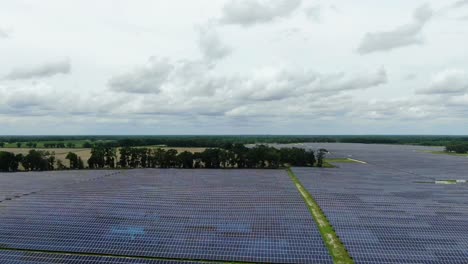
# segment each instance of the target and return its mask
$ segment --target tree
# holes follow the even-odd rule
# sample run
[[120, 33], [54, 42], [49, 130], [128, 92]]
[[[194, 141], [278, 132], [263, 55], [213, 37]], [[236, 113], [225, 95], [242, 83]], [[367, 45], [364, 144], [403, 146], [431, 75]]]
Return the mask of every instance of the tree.
[[173, 168], [177, 167], [177, 150], [173, 149], [170, 149], [165, 152], [165, 157], [164, 162], [167, 168]]
[[120, 155], [119, 162], [119, 166], [123, 168], [127, 168], [129, 164], [129, 161], [130, 151], [129, 147], [124, 147], [119, 149]]
[[0, 148], [2, 148], [6, 145], [5, 144], [4, 142], [0, 142]]
[[60, 170], [64, 170], [68, 168], [64, 165], [62, 160], [61, 159], [57, 159], [56, 163], [57, 165], [57, 169]]
[[193, 168], [194, 158], [194, 157], [193, 153], [187, 151], [183, 151], [185, 152], [182, 152], [177, 155], [178, 163], [181, 168], [187, 168], [185, 169]]
[[92, 148], [93, 146], [93, 144], [89, 142], [84, 142], [86, 143], [83, 143], [82, 147], [85, 148]]
[[16, 144], [17, 148], [21, 148], [22, 144], [21, 142], [17, 142]]
[[72, 169], [78, 169], [78, 155], [76, 153], [70, 152], [69, 152], [65, 158], [69, 160], [69, 168]]
[[5, 172], [14, 172], [18, 170], [19, 162], [22, 158], [22, 156], [20, 155], [14, 155], [13, 153], [9, 152], [0, 151], [0, 171]]
[[116, 150], [113, 148], [108, 147], [104, 147], [105, 162], [105, 166], [111, 168], [115, 168], [115, 161], [117, 158]]
[[294, 148], [284, 148], [280, 149], [281, 161], [284, 165], [297, 166], [312, 166], [316, 163], [314, 152], [312, 151], [308, 151], [304, 149], [300, 148]]
[[34, 150], [30, 150], [28, 154], [24, 156], [21, 162], [26, 171], [27, 170], [38, 171], [53, 170], [54, 168], [53, 166], [55, 161], [55, 157], [51, 153], [42, 151], [38, 151], [33, 149]]
[[106, 164], [105, 155], [105, 148], [101, 145], [97, 145], [91, 149], [91, 156], [88, 160], [88, 164], [89, 168], [93, 169], [94, 168], [104, 168], [105, 164]]
[[161, 148], [157, 148], [157, 149], [153, 151], [152, 159], [153, 161], [152, 163], [153, 167], [166, 168], [166, 162], [165, 155], [166, 157], [166, 152], [165, 150]]
[[323, 161], [325, 156], [325, 152], [323, 151], [319, 151], [317, 157], [317, 167], [323, 167]]
[[454, 144], [451, 144], [446, 146], [445, 150], [448, 152], [454, 152], [459, 154], [463, 154], [468, 153], [468, 143], [458, 143]]
[[48, 165], [48, 166], [47, 170], [54, 170], [55, 168], [55, 156], [53, 155], [51, 155], [47, 157]]
[[81, 170], [82, 169], [84, 169], [84, 163], [82, 159], [80, 158], [82, 157], [78, 157], [77, 166], [77, 168]]

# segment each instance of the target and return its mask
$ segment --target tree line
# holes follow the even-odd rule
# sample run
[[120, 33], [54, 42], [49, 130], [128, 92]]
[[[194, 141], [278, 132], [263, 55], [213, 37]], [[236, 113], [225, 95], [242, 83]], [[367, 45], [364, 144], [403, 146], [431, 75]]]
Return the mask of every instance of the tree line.
[[0, 171], [17, 171], [20, 163], [25, 170], [35, 171], [40, 170], [67, 169], [86, 169], [141, 168], [184, 168], [188, 169], [195, 168], [255, 168], [274, 169], [287, 166], [322, 166], [325, 152], [320, 150], [315, 156], [314, 151], [300, 148], [283, 148], [279, 149], [263, 145], [248, 148], [241, 144], [227, 144], [222, 148], [210, 148], [198, 153], [194, 153], [186, 151], [180, 152], [174, 149], [134, 147], [113, 148], [106, 145], [98, 145], [92, 148], [90, 158], [85, 163], [76, 153], [70, 152], [66, 157], [69, 165], [67, 166], [60, 160], [56, 160], [53, 154], [47, 151], [30, 150], [27, 155], [0, 152]]
[[34, 150], [30, 150], [27, 155], [19, 154], [15, 154], [10, 152], [0, 151], [0, 171], [7, 172], [13, 172], [18, 171], [20, 163], [25, 171], [39, 171], [54, 170], [56, 162], [55, 155], [53, 152]]
[[46, 148], [64, 148], [68, 147], [89, 148], [104, 143], [111, 147], [161, 146], [172, 147], [192, 147], [215, 148], [221, 148], [226, 144], [258, 144], [281, 143], [279, 144], [318, 142], [321, 143], [329, 142], [352, 143], [379, 144], [405, 144], [435, 146], [446, 146], [450, 144], [468, 143], [468, 136], [445, 136], [397, 135], [361, 135], [357, 136], [349, 135], [335, 135], [331, 136], [309, 135], [210, 135], [204, 136], [200, 135], [148, 136], [91, 136], [0, 136], [0, 147], [4, 146], [5, 142], [19, 146], [25, 146], [30, 143], [33, 144], [30, 148], [35, 148], [42, 145]]
[[99, 168], [272, 168], [270, 169], [288, 166], [313, 166], [322, 164], [323, 155], [318, 155], [320, 162], [317, 161], [314, 151], [297, 148], [286, 148], [278, 149], [260, 144], [249, 149], [242, 144], [225, 144], [224, 148], [210, 148], [206, 149], [202, 152], [196, 153], [185, 151], [179, 153], [174, 149], [151, 148], [137, 147], [124, 147], [118, 149], [120, 155], [117, 155], [117, 149], [103, 145], [93, 148], [91, 152], [91, 156], [88, 161], [88, 167], [96, 169]]
[[445, 147], [446, 152], [451, 152], [460, 154], [464, 154], [468, 153], [468, 143], [459, 143], [457, 144], [450, 144]]

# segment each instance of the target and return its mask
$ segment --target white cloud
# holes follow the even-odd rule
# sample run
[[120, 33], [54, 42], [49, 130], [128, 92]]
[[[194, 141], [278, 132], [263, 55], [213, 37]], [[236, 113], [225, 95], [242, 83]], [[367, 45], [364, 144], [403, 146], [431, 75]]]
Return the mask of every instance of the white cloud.
[[5, 29], [1, 28], [0, 29], [0, 38], [8, 38], [9, 36], [9, 35]]
[[[456, 20], [466, 11], [464, 1], [453, 0], [436, 6], [436, 1], [430, 1], [434, 6], [434, 19], [429, 5], [418, 8], [412, 18], [405, 18], [405, 13], [415, 7], [411, 1], [381, 1], [376, 5], [366, 1], [340, 2], [338, 8], [325, 1], [271, 0], [232, 0], [159, 1], [143, 0], [138, 4], [128, 1], [119, 2], [116, 9], [108, 9], [108, 3], [85, 0], [67, 3], [45, 0], [40, 3], [7, 1], [0, 8], [1, 25], [15, 25], [8, 41], [0, 39], [0, 133], [70, 133], [110, 134], [115, 133], [176, 133], [305, 133], [393, 133], [427, 133], [435, 131], [462, 133], [466, 130], [468, 93], [464, 87], [466, 71], [468, 64], [464, 44], [468, 42], [468, 35], [462, 34], [464, 22]], [[427, 37], [424, 47], [407, 52], [381, 53], [377, 56], [357, 56], [356, 48], [367, 31], [371, 32], [362, 50], [364, 54], [420, 44]], [[66, 64], [28, 66], [63, 56], [69, 56], [74, 68]], [[458, 120], [442, 127], [438, 120], [451, 120]], [[438, 69], [452, 69], [440, 73], [431, 78], [431, 74]], [[67, 77], [41, 78], [66, 73]], [[428, 124], [424, 131], [419, 128], [422, 123]], [[415, 93], [415, 87], [424, 88]]]
[[357, 50], [361, 54], [366, 54], [374, 52], [390, 51], [391, 50], [408, 46], [422, 44], [423, 42], [421, 32], [427, 23], [433, 16], [433, 11], [430, 6], [426, 4], [416, 9], [413, 14], [413, 22], [399, 27], [393, 30], [379, 32], [367, 33], [362, 40]]
[[458, 69], [448, 69], [436, 74], [432, 80], [428, 88], [416, 91], [421, 94], [462, 94], [468, 92], [468, 76], [466, 71]]
[[8, 74], [3, 78], [9, 80], [14, 80], [29, 79], [50, 77], [59, 74], [69, 74], [71, 71], [71, 65], [69, 59], [64, 59], [56, 61], [48, 62], [40, 65], [32, 66], [21, 68], [14, 69]]
[[319, 22], [321, 19], [322, 12], [322, 8], [320, 5], [317, 5], [309, 7], [304, 10], [305, 13], [308, 18], [315, 22]]
[[468, 0], [460, 0], [456, 2], [451, 6], [454, 8], [458, 8], [468, 5]]
[[251, 26], [256, 24], [269, 22], [281, 18], [288, 16], [300, 6], [302, 1], [300, 0], [231, 0], [223, 6], [223, 15], [220, 22], [226, 24], [236, 24], [244, 26]]
[[241, 98], [245, 100], [257, 100], [262, 101], [279, 100], [290, 97], [299, 97], [308, 94], [322, 95], [355, 90], [365, 89], [378, 86], [387, 82], [386, 73], [384, 69], [364, 74], [352, 75], [343, 73], [331, 74], [323, 74], [314, 72], [310, 70], [289, 70], [274, 68], [271, 67], [257, 70], [250, 75], [235, 79], [231, 79], [232, 84], [225, 86], [232, 89], [222, 92], [232, 97]]
[[200, 50], [204, 58], [209, 61], [213, 61], [217, 60], [222, 59], [227, 56], [231, 53], [231, 49], [227, 45], [222, 42], [217, 30], [213, 24], [208, 24], [203, 26], [198, 29], [199, 36], [198, 43]]
[[168, 79], [173, 67], [167, 59], [162, 59], [151, 57], [145, 66], [137, 68], [132, 71], [131, 72], [116, 76], [110, 79], [108, 83], [111, 89], [118, 92], [141, 93], [159, 93], [161, 89]]

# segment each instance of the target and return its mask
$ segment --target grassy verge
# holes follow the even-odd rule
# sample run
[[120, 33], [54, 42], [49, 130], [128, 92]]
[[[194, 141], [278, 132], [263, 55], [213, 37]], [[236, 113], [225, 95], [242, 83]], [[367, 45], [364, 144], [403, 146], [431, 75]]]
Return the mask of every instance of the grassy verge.
[[468, 157], [468, 153], [464, 153], [464, 154], [449, 152], [443, 151], [423, 151], [421, 152], [434, 154], [441, 155], [446, 155], [455, 156]]
[[287, 171], [290, 177], [303, 197], [318, 227], [324, 241], [333, 259], [335, 264], [350, 264], [354, 263], [354, 262], [345, 247], [336, 234], [333, 228], [323, 212], [311, 195], [303, 186], [299, 180], [295, 175], [289, 167]]
[[324, 159], [323, 166], [323, 168], [334, 168], [338, 167], [332, 164], [334, 163], [363, 163], [356, 160], [351, 159], [347, 158], [332, 158], [330, 159]]
[[341, 163], [358, 163], [354, 160], [352, 160], [348, 158], [334, 158], [332, 159], [326, 159], [324, 160], [328, 162]]

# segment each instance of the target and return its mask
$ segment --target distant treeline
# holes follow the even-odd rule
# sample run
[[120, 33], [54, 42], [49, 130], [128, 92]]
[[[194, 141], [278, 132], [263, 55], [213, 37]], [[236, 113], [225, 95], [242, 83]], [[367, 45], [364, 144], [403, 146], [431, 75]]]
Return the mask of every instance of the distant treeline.
[[290, 143], [327, 142], [355, 143], [376, 144], [405, 144], [435, 146], [446, 146], [450, 144], [461, 143], [468, 143], [468, 136], [407, 136], [391, 135], [377, 136], [373, 135], [353, 136], [342, 135], [332, 136], [282, 135], [217, 135], [213, 136], [0, 136], [0, 147], [10, 144], [16, 147], [24, 147], [35, 148], [41, 146], [45, 148], [90, 148], [95, 145], [104, 143], [111, 147], [159, 146], [178, 147], [188, 147], [221, 148], [228, 144], [262, 144], [275, 143], [286, 144]]
[[445, 149], [446, 149], [447, 152], [452, 152], [460, 154], [464, 154], [468, 153], [468, 143], [459, 143], [457, 144], [451, 144], [447, 145]]
[[[173, 149], [165, 150], [160, 148], [124, 147], [119, 149], [103, 145], [95, 146], [91, 152], [91, 157], [87, 160], [88, 168], [92, 169], [115, 168], [227, 168], [278, 168], [286, 166], [315, 166], [322, 167], [325, 151], [319, 151], [316, 156], [313, 151], [299, 148], [286, 148], [278, 149], [263, 145], [248, 148], [241, 144], [226, 145], [224, 149], [218, 148], [209, 148], [199, 153], [194, 153], [185, 151], [180, 153]], [[55, 159], [51, 152], [31, 150], [26, 156], [20, 154], [16, 155], [8, 152], [0, 152], [0, 171], [17, 171], [20, 163], [27, 170], [40, 171], [54, 169]], [[71, 151], [66, 157], [70, 164], [67, 168], [62, 161], [57, 161], [56, 167], [60, 169], [82, 169], [86, 168], [80, 157]]]
[[10, 152], [0, 151], [0, 171], [7, 172], [14, 172], [18, 170], [20, 163], [26, 171], [37, 171], [54, 170], [56, 162], [54, 154], [47, 151], [42, 151], [30, 150], [27, 155], [19, 154], [15, 154]]

